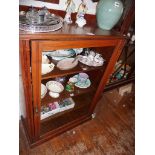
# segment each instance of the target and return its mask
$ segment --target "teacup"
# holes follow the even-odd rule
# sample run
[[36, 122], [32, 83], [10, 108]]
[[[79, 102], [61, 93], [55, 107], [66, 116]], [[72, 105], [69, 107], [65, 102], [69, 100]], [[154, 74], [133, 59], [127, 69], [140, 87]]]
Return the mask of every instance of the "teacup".
[[89, 77], [86, 73], [79, 73], [78, 79], [79, 81], [78, 82], [83, 84], [87, 83], [86, 82]]

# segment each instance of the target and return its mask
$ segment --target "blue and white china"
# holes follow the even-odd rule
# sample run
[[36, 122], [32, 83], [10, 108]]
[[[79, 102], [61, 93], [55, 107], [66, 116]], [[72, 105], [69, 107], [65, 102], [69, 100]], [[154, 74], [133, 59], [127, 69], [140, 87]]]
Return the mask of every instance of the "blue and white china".
[[69, 49], [65, 50], [58, 50], [46, 52], [43, 53], [45, 54], [51, 57], [52, 57], [52, 59], [56, 60], [60, 60], [70, 57], [74, 56], [76, 53], [73, 49]]
[[[88, 75], [85, 73], [80, 73], [72, 77], [76, 82], [75, 81], [75, 86], [81, 88], [88, 88], [91, 84], [91, 82]], [[76, 79], [78, 80], [75, 80]]]

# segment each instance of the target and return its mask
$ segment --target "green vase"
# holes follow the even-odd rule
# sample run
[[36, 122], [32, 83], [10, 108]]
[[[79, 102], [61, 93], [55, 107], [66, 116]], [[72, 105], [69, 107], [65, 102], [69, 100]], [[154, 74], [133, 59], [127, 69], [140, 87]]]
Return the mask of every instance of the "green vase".
[[120, 18], [123, 12], [123, 3], [119, 0], [100, 0], [97, 5], [96, 13], [97, 19], [97, 21], [98, 27], [104, 30], [110, 30], [116, 25]]

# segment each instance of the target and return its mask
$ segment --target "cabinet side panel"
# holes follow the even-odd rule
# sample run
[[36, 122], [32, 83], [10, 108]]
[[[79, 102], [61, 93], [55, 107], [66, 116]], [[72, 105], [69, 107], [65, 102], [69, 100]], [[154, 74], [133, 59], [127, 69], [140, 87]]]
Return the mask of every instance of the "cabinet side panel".
[[33, 100], [34, 104], [33, 105], [35, 110], [34, 115], [34, 135], [35, 139], [33, 140], [37, 141], [40, 135], [40, 107], [41, 107], [40, 105], [41, 91], [40, 92], [41, 88], [41, 51], [39, 50], [39, 46], [38, 41], [31, 41], [31, 45], [32, 49], [31, 53], [32, 59], [32, 78], [33, 92], [32, 90], [33, 96]]
[[21, 75], [19, 75], [19, 95], [20, 93], [19, 98], [19, 106], [20, 110], [19, 108], [20, 114], [20, 118], [22, 116], [24, 119], [26, 116], [26, 111], [25, 102], [24, 89], [23, 91], [24, 87], [23, 89], [23, 83]]
[[[21, 74], [20, 76], [22, 77], [20, 85], [20, 93], [21, 97], [20, 104], [21, 116], [27, 133], [29, 137], [28, 137], [31, 142], [33, 141], [34, 128], [33, 125], [33, 109], [32, 98], [31, 81], [30, 64], [30, 52], [29, 41], [21, 41], [20, 39], [20, 62]], [[23, 91], [23, 95], [22, 93]]]

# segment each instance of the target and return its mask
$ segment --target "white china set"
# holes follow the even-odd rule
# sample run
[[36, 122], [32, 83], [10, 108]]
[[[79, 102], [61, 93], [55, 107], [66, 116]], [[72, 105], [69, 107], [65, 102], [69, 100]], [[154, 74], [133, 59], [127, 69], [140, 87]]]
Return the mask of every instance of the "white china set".
[[[105, 60], [102, 58], [101, 54], [95, 52], [91, 50], [92, 51], [87, 51], [86, 50], [85, 55], [79, 55], [83, 50], [83, 48], [79, 48], [77, 49], [63, 50], [59, 50], [48, 52], [43, 52], [42, 57], [42, 75], [49, 73], [54, 70], [55, 65], [54, 63], [50, 63], [50, 61], [47, 56], [49, 56], [53, 59], [57, 61], [56, 67], [61, 70], [68, 70], [73, 68], [77, 66], [78, 65], [78, 61], [86, 65], [91, 66], [98, 67], [96, 66], [101, 66], [103, 65]], [[49, 95], [53, 98], [57, 98], [59, 97], [61, 92], [64, 90], [64, 86], [58, 81], [49, 81], [46, 83], [46, 87], [44, 84], [41, 84], [41, 99], [42, 97], [43, 99], [47, 92], [47, 88], [49, 91]], [[91, 84], [89, 77], [86, 73], [80, 73], [76, 75], [75, 75], [68, 80], [73, 83], [74, 83], [76, 87], [83, 88], [88, 88]], [[70, 58], [75, 54], [76, 54], [76, 57], [74, 58]]]
[[84, 55], [80, 55], [78, 56], [78, 60], [82, 63], [89, 66], [95, 66], [93, 67], [102, 66], [103, 65], [105, 60], [102, 58], [101, 54], [97, 53], [93, 52], [95, 51], [90, 51], [88, 54], [83, 56]]
[[[91, 66], [98, 67], [96, 66], [101, 66], [103, 65], [105, 61], [102, 57], [101, 54], [95, 52], [91, 50], [92, 51], [87, 51], [85, 55], [79, 55], [83, 50], [83, 48], [78, 48], [80, 49], [61, 50], [59, 50], [48, 52], [43, 52], [42, 59], [42, 75], [46, 74], [54, 70], [55, 64], [50, 62], [47, 56], [49, 56], [54, 60], [58, 61], [57, 65], [55, 66], [61, 70], [68, 70], [73, 68], [77, 66], [78, 65], [78, 61], [86, 65]], [[71, 57], [76, 54], [76, 56], [75, 58], [71, 58]]]
[[[48, 81], [46, 84], [46, 86], [43, 84], [41, 84], [41, 98], [42, 100], [45, 96], [47, 92], [47, 88], [49, 91], [49, 95], [53, 98], [57, 98], [61, 95], [60, 94], [64, 89], [64, 87], [60, 82], [51, 80], [52, 81]], [[75, 75], [69, 79], [69, 83], [70, 82], [74, 83], [75, 86], [79, 88], [88, 88], [91, 84], [91, 80], [90, 82], [88, 74], [84, 73], [80, 73], [76, 75]]]

